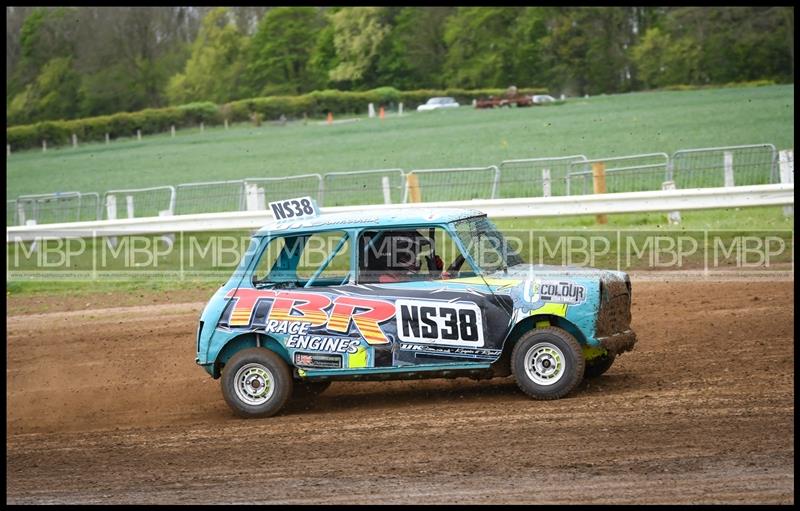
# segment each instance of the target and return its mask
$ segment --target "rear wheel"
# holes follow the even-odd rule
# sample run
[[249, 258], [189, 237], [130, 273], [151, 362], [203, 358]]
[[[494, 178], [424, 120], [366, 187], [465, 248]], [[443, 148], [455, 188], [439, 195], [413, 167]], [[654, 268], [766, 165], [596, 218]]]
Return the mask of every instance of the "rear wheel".
[[585, 368], [585, 361], [580, 345], [574, 337], [564, 330], [556, 327], [549, 327], [541, 329], [534, 329], [523, 335], [516, 344], [512, 353], [511, 362], [512, 372], [521, 390], [534, 399], [548, 400], [561, 398], [573, 390], [582, 380]]
[[293, 383], [290, 371], [286, 363], [275, 352], [262, 348], [249, 348], [236, 353], [225, 365], [221, 379], [222, 391], [226, 402], [237, 415], [248, 418], [253, 417], [267, 417], [276, 414], [285, 404], [292, 392]]

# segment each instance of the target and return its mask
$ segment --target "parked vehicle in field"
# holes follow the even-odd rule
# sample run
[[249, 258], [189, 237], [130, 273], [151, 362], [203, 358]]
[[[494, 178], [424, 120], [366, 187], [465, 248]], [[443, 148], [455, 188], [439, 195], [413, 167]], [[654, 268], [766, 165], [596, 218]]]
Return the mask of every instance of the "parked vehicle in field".
[[452, 108], [456, 108], [460, 106], [452, 97], [435, 97], [429, 99], [426, 103], [417, 107], [417, 111], [428, 111], [440, 109]]
[[625, 272], [525, 264], [485, 214], [475, 210], [428, 208], [320, 215], [310, 197], [269, 204], [276, 219], [257, 232], [234, 274], [213, 296], [202, 313], [196, 336], [196, 362], [214, 378], [221, 378], [222, 395], [235, 413], [244, 417], [266, 417], [279, 412], [289, 398], [311, 399], [337, 380], [373, 380], [468, 377], [480, 379], [513, 375], [520, 389], [532, 398], [548, 400], [567, 396], [586, 377], [596, 377], [608, 370], [618, 355], [632, 349], [637, 339], [630, 327], [631, 282]]
[[535, 104], [541, 104], [552, 103], [556, 102], [556, 99], [549, 95], [534, 95], [532, 98], [532, 102]]
[[490, 96], [487, 98], [476, 100], [475, 105], [476, 108], [487, 108], [510, 107], [514, 106], [521, 107], [525, 107], [533, 105], [533, 101], [530, 95], [515, 95], [510, 97], [500, 97]]
[[511, 97], [512, 98], [491, 96], [487, 98], [479, 99], [475, 101], [475, 108], [498, 108], [515, 106], [519, 106], [523, 107], [527, 106], [531, 106], [533, 103], [530, 96], [523, 95]]

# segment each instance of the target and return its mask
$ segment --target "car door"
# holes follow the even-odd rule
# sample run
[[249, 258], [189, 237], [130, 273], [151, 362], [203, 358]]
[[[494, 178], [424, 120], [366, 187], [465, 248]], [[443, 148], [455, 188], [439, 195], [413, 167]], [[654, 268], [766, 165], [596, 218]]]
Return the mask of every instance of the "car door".
[[[476, 279], [473, 268], [462, 267], [458, 275], [447, 274], [447, 266], [462, 253], [446, 230], [440, 227], [425, 226], [416, 228], [372, 229], [360, 232], [358, 243], [357, 284], [344, 290], [358, 295], [392, 303], [394, 310], [393, 318], [378, 325], [387, 342], [374, 346], [376, 366], [394, 366], [494, 361], [499, 357], [505, 336], [510, 326], [510, 315], [507, 308], [485, 283]], [[409, 254], [415, 255], [411, 265], [406, 259]]]

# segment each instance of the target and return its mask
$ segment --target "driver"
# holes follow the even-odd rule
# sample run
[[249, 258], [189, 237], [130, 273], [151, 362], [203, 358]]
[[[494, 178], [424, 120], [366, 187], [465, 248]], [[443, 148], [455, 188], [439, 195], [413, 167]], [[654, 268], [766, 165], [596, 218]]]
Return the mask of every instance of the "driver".
[[388, 264], [383, 273], [379, 276], [378, 281], [382, 283], [402, 282], [413, 280], [418, 276], [420, 270], [420, 266], [418, 258], [419, 250], [419, 244], [417, 238], [417, 233], [402, 233], [386, 238], [385, 240], [388, 250], [386, 254]]
[[[441, 258], [435, 254], [426, 255], [426, 248], [432, 248], [430, 241], [415, 231], [398, 233], [386, 238], [388, 253], [386, 253], [387, 263], [386, 267], [377, 280], [382, 283], [401, 282], [413, 280], [419, 280], [421, 276], [430, 280], [450, 277], [446, 271], [442, 271], [444, 266]], [[422, 258], [426, 259], [428, 270], [427, 275], [420, 275]]]

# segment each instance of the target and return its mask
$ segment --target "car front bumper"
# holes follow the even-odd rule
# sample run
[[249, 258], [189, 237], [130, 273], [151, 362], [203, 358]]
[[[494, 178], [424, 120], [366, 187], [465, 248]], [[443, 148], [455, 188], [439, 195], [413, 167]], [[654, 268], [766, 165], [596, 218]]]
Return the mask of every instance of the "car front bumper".
[[599, 342], [601, 347], [605, 348], [609, 352], [618, 355], [624, 352], [632, 350], [637, 340], [636, 335], [632, 330], [628, 329], [628, 330], [607, 336], [600, 337], [596, 338]]

